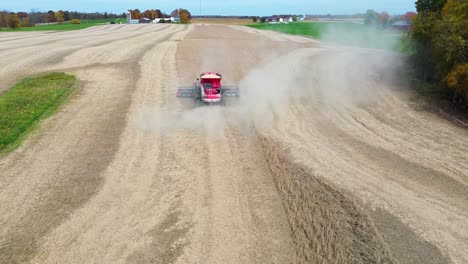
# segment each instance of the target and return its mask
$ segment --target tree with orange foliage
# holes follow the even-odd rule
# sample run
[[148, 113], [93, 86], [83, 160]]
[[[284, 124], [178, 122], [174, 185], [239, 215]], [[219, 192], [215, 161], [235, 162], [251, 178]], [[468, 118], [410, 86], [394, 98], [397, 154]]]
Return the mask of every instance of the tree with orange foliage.
[[131, 13], [131, 18], [134, 19], [139, 19], [143, 17], [139, 9], [132, 9], [128, 11]]
[[191, 14], [188, 10], [184, 9], [180, 8], [182, 9], [179, 9], [179, 13], [180, 21], [183, 23], [190, 23], [190, 22], [192, 18]]
[[405, 13], [407, 14], [402, 15], [400, 19], [403, 21], [411, 22], [417, 15], [415, 12], [410, 11], [410, 12]]
[[452, 89], [458, 94], [465, 98], [465, 100], [468, 99], [468, 63], [463, 63], [465, 64], [460, 64], [458, 65], [447, 75], [446, 80], [448, 86]]
[[147, 19], [154, 20], [155, 18], [159, 18], [157, 10], [149, 9], [151, 10], [148, 10], [144, 11], [142, 15], [145, 18], [149, 18]]

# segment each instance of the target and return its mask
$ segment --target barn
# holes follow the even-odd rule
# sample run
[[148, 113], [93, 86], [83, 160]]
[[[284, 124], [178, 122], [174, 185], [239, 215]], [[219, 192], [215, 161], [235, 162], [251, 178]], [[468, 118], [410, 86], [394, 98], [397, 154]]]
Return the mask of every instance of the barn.
[[410, 28], [411, 24], [407, 21], [399, 21], [397, 22], [392, 24], [392, 28], [398, 30], [404, 31], [408, 31]]
[[140, 25], [141, 24], [151, 23], [151, 20], [147, 18], [140, 18], [139, 21]]

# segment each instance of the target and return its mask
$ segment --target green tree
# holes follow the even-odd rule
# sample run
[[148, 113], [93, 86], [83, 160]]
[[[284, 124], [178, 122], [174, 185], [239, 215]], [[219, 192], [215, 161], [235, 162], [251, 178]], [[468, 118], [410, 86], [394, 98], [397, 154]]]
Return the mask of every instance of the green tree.
[[8, 25], [8, 12], [6, 11], [0, 11], [0, 28], [5, 27], [9, 26]]
[[9, 14], [8, 17], [8, 26], [13, 29], [19, 28], [20, 24], [20, 21], [17, 15], [15, 14]]
[[448, 87], [454, 89], [457, 93], [462, 95], [468, 100], [468, 1], [447, 0], [446, 4], [442, 10], [442, 18], [437, 23], [435, 28], [436, 36], [433, 40], [436, 54], [440, 59], [438, 66], [440, 70], [445, 77], [445, 81]]
[[70, 21], [71, 19], [70, 12], [68, 11], [64, 11], [64, 16], [63, 16], [65, 21]]
[[450, 68], [456, 64], [467, 62], [468, 50], [468, 45], [467, 41], [468, 35], [468, 2], [463, 7], [463, 4], [459, 4], [460, 1], [452, 0], [448, 0], [442, 12], [442, 17], [436, 23], [434, 31], [436, 37], [433, 38], [434, 47], [441, 57], [444, 62], [448, 64], [447, 67]]
[[[421, 0], [416, 3], [424, 4], [425, 10], [421, 11], [412, 21], [412, 28], [410, 32], [410, 36], [415, 44], [415, 53], [412, 57], [412, 62], [420, 78], [432, 82], [440, 83], [442, 87], [447, 87], [455, 91], [454, 98], [464, 97], [468, 99], [468, 74], [466, 71], [468, 67], [468, 1], [448, 0], [444, 1], [445, 5], [440, 9], [440, 2], [436, 1], [423, 1]], [[433, 6], [428, 6], [430, 2]]]
[[387, 12], [383, 12], [381, 13], [380, 13], [378, 17], [379, 25], [380, 25], [385, 28], [388, 26], [390, 19], [390, 17], [388, 13]]
[[296, 15], [294, 15], [293, 17], [292, 15], [292, 19], [295, 23], [298, 19]]
[[30, 22], [30, 18], [28, 17], [24, 17], [26, 18], [23, 18], [21, 23], [21, 27], [33, 27], [34, 25]]
[[441, 11], [443, 8], [447, 0], [417, 0], [415, 4], [416, 4], [416, 11], [417, 9], [418, 13], [425, 12], [433, 12], [437, 13]]
[[258, 19], [255, 15], [253, 18], [253, 22], [255, 23], [259, 20]]
[[364, 15], [364, 23], [367, 25], [377, 25], [378, 23], [379, 15], [376, 11], [372, 10], [367, 10], [365, 14]]
[[415, 52], [412, 57], [412, 61], [413, 63], [419, 78], [430, 82], [434, 82], [440, 79], [436, 70], [436, 58], [434, 57], [432, 44], [433, 37], [435, 33], [434, 29], [437, 22], [437, 17], [435, 13], [429, 12], [422, 12], [413, 19], [411, 30], [409, 34], [414, 43]]
[[65, 22], [64, 17], [64, 12], [60, 10], [56, 12], [55, 15], [56, 22], [60, 23], [58, 24], [63, 24], [64, 20]]

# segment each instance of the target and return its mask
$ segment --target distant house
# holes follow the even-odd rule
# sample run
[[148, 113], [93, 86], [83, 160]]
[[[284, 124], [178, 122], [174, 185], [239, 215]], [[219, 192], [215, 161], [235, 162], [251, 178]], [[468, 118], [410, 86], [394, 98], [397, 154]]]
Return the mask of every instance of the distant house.
[[155, 23], [171, 23], [175, 21], [176, 20], [172, 17], [170, 18], [157, 18], [152, 22]]
[[172, 16], [171, 18], [171, 22], [174, 22], [179, 23], [181, 21], [179, 16]]
[[399, 21], [395, 23], [394, 23], [391, 25], [393, 29], [405, 31], [408, 31], [410, 29], [411, 25], [408, 21]]
[[152, 22], [151, 21], [151, 20], [147, 18], [140, 18], [139, 21], [140, 24], [144, 24]]

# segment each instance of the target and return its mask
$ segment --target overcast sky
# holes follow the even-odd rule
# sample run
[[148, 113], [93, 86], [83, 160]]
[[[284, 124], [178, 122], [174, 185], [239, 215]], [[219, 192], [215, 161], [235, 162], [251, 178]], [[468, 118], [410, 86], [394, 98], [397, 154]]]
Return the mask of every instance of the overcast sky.
[[[414, 4], [415, 0], [201, 0], [201, 13], [205, 15], [250, 15], [293, 14], [348, 14], [361, 13], [368, 9], [373, 9], [380, 12], [385, 10], [391, 14], [401, 14], [415, 9]], [[160, 9], [164, 12], [169, 13], [174, 9], [180, 7], [188, 9], [192, 14], [196, 15], [200, 14], [200, 0], [0, 0], [0, 10], [5, 9], [11, 11], [28, 11], [32, 9], [37, 9], [45, 11], [50, 10], [55, 10], [92, 11], [121, 13], [129, 9], [139, 8], [140, 10], [153, 9]]]

